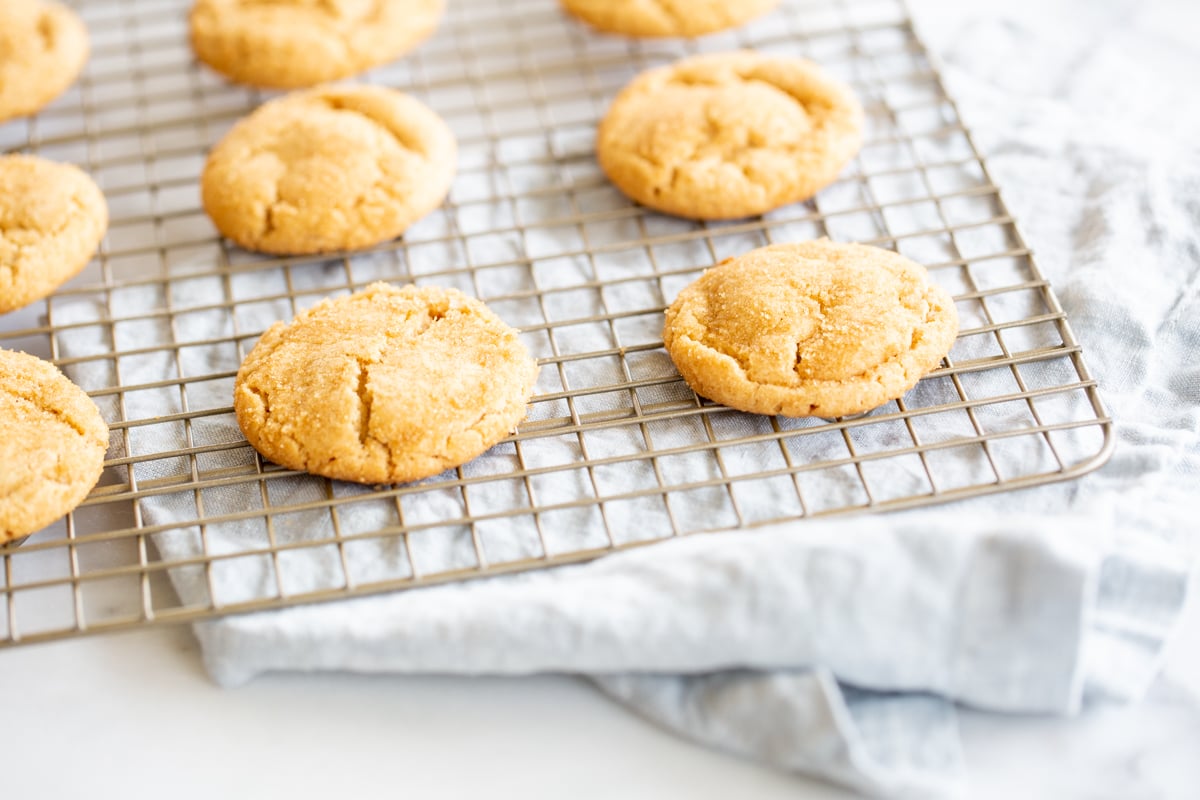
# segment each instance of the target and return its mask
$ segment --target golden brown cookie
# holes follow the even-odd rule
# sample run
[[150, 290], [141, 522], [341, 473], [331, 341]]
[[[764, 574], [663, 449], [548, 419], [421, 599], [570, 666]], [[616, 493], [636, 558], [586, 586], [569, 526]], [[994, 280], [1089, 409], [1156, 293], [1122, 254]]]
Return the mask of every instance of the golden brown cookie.
[[694, 219], [729, 219], [753, 215], [806, 199], [831, 182], [861, 146], [863, 110], [849, 88], [804, 59], [737, 51], [686, 58], [671, 65], [643, 72], [618, 94], [598, 129], [597, 149], [600, 166], [619, 189], [640, 204], [671, 214]]
[[443, 0], [196, 0], [190, 16], [192, 49], [200, 60], [233, 81], [266, 88], [295, 89], [349, 77], [393, 60], [414, 48], [433, 33], [443, 11]]
[[538, 368], [514, 331], [481, 303], [453, 289], [375, 284], [356, 294], [321, 302], [287, 324], [277, 323], [265, 332], [241, 366], [236, 379], [234, 405], [239, 424], [247, 439], [265, 458], [285, 466], [328, 477], [364, 483], [406, 482], [435, 474], [468, 461], [508, 435], [524, 417]]
[[0, 123], [11, 118], [34, 114], [61, 94], [75, 81], [87, 60], [89, 49], [86, 27], [74, 12], [57, 2], [41, 2], [37, 0], [0, 0]]
[[739, 26], [766, 13], [778, 5], [779, 0], [559, 0], [565, 10], [600, 31], [639, 37], [695, 37]]
[[24, 353], [0, 349], [0, 465], [0, 545], [36, 532], [73, 509], [84, 499], [100, 477], [108, 442], [108, 428], [92, 400], [50, 363]]
[[280, 254], [307, 254], [361, 248], [394, 238], [441, 203], [448, 191], [456, 169], [456, 141], [443, 120], [421, 102], [394, 90], [370, 86], [328, 87], [291, 94], [267, 103], [239, 122], [212, 150], [200, 179], [203, 206], [220, 232], [247, 249]]
[[0, 313], [11, 311], [48, 295], [83, 269], [94, 254], [107, 229], [108, 213], [104, 197], [90, 177], [76, 167], [26, 155], [0, 156]]
[[896, 253], [865, 245], [836, 243], [825, 240], [768, 246], [719, 263], [683, 290], [667, 311], [663, 343], [680, 373], [698, 394], [739, 410], [796, 417], [805, 416], [836, 417], [867, 411], [903, 395], [924, 375], [937, 367], [953, 345], [959, 325], [951, 295], [928, 281], [927, 269]]

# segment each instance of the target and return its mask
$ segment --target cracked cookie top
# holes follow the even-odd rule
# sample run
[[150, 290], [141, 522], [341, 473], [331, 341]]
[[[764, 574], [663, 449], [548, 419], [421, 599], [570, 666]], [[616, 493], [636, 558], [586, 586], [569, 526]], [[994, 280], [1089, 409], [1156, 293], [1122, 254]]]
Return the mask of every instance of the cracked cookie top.
[[48, 295], [83, 269], [94, 254], [107, 228], [108, 214], [104, 197], [90, 177], [76, 167], [26, 155], [0, 156], [0, 313], [14, 310]]
[[62, 93], [74, 82], [87, 60], [89, 49], [86, 27], [75, 13], [59, 3], [34, 0], [0, 0], [0, 123], [12, 118], [34, 114]]
[[673, 64], [642, 73], [618, 94], [598, 128], [597, 149], [599, 164], [618, 189], [637, 202], [663, 212], [693, 219], [731, 219], [755, 215], [808, 198], [832, 181], [861, 146], [863, 110], [849, 88], [804, 59], [737, 51], [685, 58]]
[[667, 311], [663, 337], [666, 349], [685, 380], [698, 394], [737, 409], [757, 413], [831, 418], [867, 411], [903, 395], [924, 375], [936, 368], [953, 345], [959, 325], [953, 301], [945, 290], [929, 282], [926, 268], [896, 253], [864, 245], [836, 243], [824, 240], [768, 246], [719, 263], [682, 291]]
[[234, 392], [234, 407], [240, 427], [249, 441], [264, 457], [283, 466], [341, 480], [378, 484], [412, 481], [465, 463], [508, 435], [524, 417], [538, 368], [516, 333], [482, 303], [454, 289], [374, 284], [359, 293], [319, 303], [287, 324], [277, 323], [264, 333], [239, 369]]
[[695, 37], [739, 26], [767, 12], [779, 4], [779, 0], [559, 0], [565, 10], [600, 31], [642, 37]]
[[450, 187], [456, 167], [456, 144], [452, 132], [438, 115], [415, 99], [394, 90], [374, 86], [332, 87], [297, 92], [264, 104], [240, 122], [212, 149], [200, 180], [203, 206], [220, 232], [247, 249], [280, 254], [306, 254], [364, 248], [396, 237], [442, 202]]
[[76, 507], [100, 478], [108, 442], [108, 430], [94, 402], [50, 363], [24, 353], [0, 349], [0, 465], [0, 545], [36, 532]]
[[201, 61], [235, 82], [267, 88], [294, 89], [349, 77], [402, 56], [433, 33], [443, 11], [444, 0], [196, 0], [190, 15], [191, 41], [194, 52]]

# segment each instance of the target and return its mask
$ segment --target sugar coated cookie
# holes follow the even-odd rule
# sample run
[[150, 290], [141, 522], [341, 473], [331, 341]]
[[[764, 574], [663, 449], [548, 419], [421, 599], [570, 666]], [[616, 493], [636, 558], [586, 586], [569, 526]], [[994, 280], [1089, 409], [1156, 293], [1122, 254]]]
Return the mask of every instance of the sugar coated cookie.
[[437, 114], [415, 99], [392, 89], [367, 86], [342, 87], [332, 86], [296, 93], [266, 103], [240, 122], [213, 148], [201, 176], [202, 204], [220, 232], [247, 249], [280, 254], [307, 254], [361, 248], [394, 238], [441, 203], [449, 190], [456, 168], [456, 143], [451, 131]]
[[753, 215], [808, 198], [832, 181], [861, 146], [863, 111], [849, 88], [806, 60], [741, 51], [691, 57], [641, 74], [618, 94], [598, 129], [597, 148], [599, 164], [618, 189], [640, 204], [674, 215], [697, 219], [729, 219]]
[[94, 254], [107, 229], [108, 213], [104, 197], [90, 177], [76, 167], [26, 155], [0, 156], [0, 313], [16, 309], [48, 295], [83, 269]]
[[50, 363], [24, 353], [0, 349], [0, 465], [0, 545], [36, 532], [75, 508], [99, 480], [108, 443], [108, 428], [92, 400]]
[[739, 26], [766, 13], [778, 5], [779, 0], [639, 0], [559, 0], [565, 10], [600, 31], [639, 37], [695, 37]]
[[12, 118], [34, 114], [61, 94], [75, 81], [87, 60], [89, 51], [87, 31], [79, 17], [68, 8], [56, 2], [40, 2], [36, 0], [0, 0], [0, 123]]
[[243, 363], [236, 378], [234, 404], [239, 425], [251, 444], [266, 458], [285, 466], [328, 477], [364, 483], [389, 483], [416, 480], [464, 463], [507, 436], [525, 415], [538, 367], [514, 331], [480, 302], [453, 289], [407, 286], [400, 288], [377, 282], [357, 294], [321, 302], [288, 324], [278, 323], [265, 332]]
[[836, 243], [824, 240], [768, 246], [722, 262], [684, 289], [666, 312], [664, 345], [682, 376], [698, 394], [739, 410], [772, 415], [836, 417], [867, 411], [903, 395], [948, 354], [958, 331], [957, 315], [949, 293], [928, 281], [927, 269], [896, 253], [864, 245]]
[[443, 11], [443, 0], [196, 0], [190, 16], [192, 48], [199, 59], [234, 82], [267, 88], [294, 89], [349, 77], [401, 57], [433, 33]]

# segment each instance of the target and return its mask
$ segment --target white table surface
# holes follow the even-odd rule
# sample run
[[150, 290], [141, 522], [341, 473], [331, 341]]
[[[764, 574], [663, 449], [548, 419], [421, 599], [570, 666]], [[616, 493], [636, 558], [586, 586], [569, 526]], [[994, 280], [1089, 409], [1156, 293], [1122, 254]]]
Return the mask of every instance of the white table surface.
[[[263, 676], [244, 688], [223, 691], [207, 679], [194, 638], [187, 628], [167, 628], [0, 651], [0, 728], [4, 738], [0, 797], [241, 798], [507, 797], [544, 798], [843, 798], [849, 793], [700, 747], [653, 727], [604, 697], [582, 679], [546, 675], [521, 679], [282, 674]], [[1075, 720], [963, 713], [963, 733], [971, 775], [971, 798], [1074, 798], [1135, 800], [1200, 798], [1200, 610], [1194, 600], [1183, 634], [1168, 656], [1166, 672], [1140, 706], [1092, 708]], [[18, 327], [29, 322], [10, 314], [0, 325]], [[923, 1], [914, 3], [919, 20], [923, 6], [957, 6]]]
[[[175, 798], [377, 798], [389, 797], [658, 798], [759, 798], [847, 798], [849, 793], [697, 746], [653, 727], [604, 697], [584, 680], [563, 675], [519, 679], [282, 674], [265, 676], [238, 690], [221, 690], [206, 678], [193, 637], [184, 627], [18, 648], [0, 653], [0, 684], [6, 688], [0, 720], [5, 740], [0, 797]], [[1188, 634], [1173, 652], [1168, 673], [1140, 706], [1095, 708], [1073, 720], [965, 713], [962, 726], [971, 776], [971, 797], [991, 799], [1194, 800], [1200, 793], [1200, 615], [1193, 607]]]

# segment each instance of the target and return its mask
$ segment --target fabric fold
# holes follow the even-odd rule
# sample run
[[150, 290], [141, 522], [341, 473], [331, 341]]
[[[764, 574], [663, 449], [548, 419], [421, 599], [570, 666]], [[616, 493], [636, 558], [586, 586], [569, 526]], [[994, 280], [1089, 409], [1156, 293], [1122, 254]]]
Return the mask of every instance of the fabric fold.
[[687, 677], [634, 674], [596, 678], [599, 688], [656, 723], [721, 750], [762, 760], [780, 768], [820, 776], [874, 796], [929, 798], [961, 796], [965, 788], [965, 774], [954, 704], [930, 695], [873, 692], [839, 685], [826, 669], [765, 672], [733, 671]]
[[763, 669], [824, 665], [842, 681], [878, 690], [932, 692], [984, 708], [1062, 713], [1076, 702], [1070, 687], [1079, 668], [1083, 627], [1104, 542], [1080, 533], [1093, 529], [1085, 517], [1048, 536], [1020, 518], [972, 532], [942, 513], [927, 512], [891, 517], [868, 516], [690, 538], [617, 554], [587, 565], [225, 619], [197, 626], [210, 670], [223, 684], [236, 684], [254, 673], [276, 669], [513, 674], [566, 671], [600, 674], [632, 671], [698, 673], [737, 667]]

